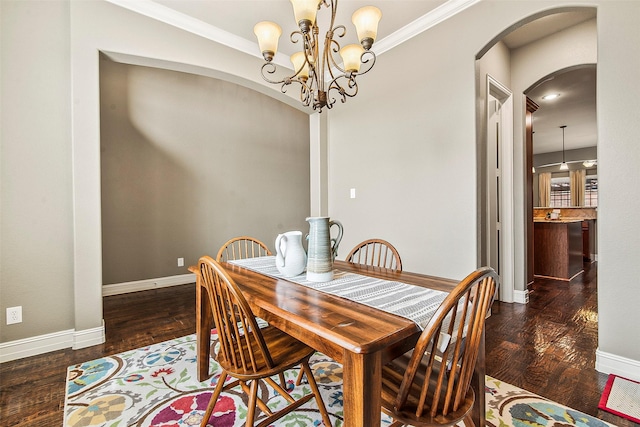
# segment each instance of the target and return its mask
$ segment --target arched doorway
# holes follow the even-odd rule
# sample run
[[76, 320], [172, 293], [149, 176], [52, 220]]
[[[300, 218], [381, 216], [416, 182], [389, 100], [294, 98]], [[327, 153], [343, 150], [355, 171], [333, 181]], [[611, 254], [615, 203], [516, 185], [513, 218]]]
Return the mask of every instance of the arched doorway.
[[[476, 62], [478, 105], [476, 120], [478, 131], [477, 155], [479, 228], [479, 264], [499, 267], [504, 290], [500, 296], [502, 301], [527, 303], [527, 287], [529, 274], [526, 260], [530, 251], [526, 228], [533, 225], [532, 213], [527, 208], [527, 184], [531, 185], [532, 175], [531, 167], [527, 170], [527, 155], [525, 140], [526, 91], [546, 76], [563, 69], [583, 64], [595, 63], [597, 59], [595, 8], [561, 8], [542, 12], [519, 21], [498, 35], [478, 53]], [[487, 76], [503, 76], [498, 81], [514, 94], [513, 103], [513, 146], [501, 146], [499, 151], [510, 156], [513, 166], [510, 171], [499, 170], [501, 182], [512, 185], [512, 193], [505, 196], [508, 185], [500, 190], [503, 197], [499, 206], [500, 224], [494, 221], [491, 212], [496, 200], [491, 198], [491, 187], [496, 185], [496, 172], [489, 165], [488, 158], [493, 141], [489, 142], [491, 135], [488, 131], [489, 125], [490, 91]], [[498, 256], [491, 254], [492, 246], [491, 240], [499, 235]], [[559, 21], [573, 24], [562, 29], [554, 27]], [[509, 195], [513, 199], [509, 205]]]

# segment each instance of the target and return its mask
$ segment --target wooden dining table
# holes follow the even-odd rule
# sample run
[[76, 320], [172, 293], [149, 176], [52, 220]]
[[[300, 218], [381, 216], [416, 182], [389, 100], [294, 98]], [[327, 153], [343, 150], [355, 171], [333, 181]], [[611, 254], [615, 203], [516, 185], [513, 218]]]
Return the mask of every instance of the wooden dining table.
[[[265, 275], [231, 263], [221, 263], [243, 292], [255, 315], [267, 321], [274, 326], [339, 362], [343, 364], [343, 379], [344, 427], [366, 427], [379, 426], [381, 422], [381, 381], [383, 365], [413, 348], [421, 332], [416, 323], [403, 317], [283, 279]], [[408, 272], [402, 272], [339, 261], [335, 261], [333, 269], [449, 292], [459, 283], [453, 280]], [[197, 363], [199, 380], [204, 381], [210, 377], [209, 367], [212, 315], [205, 288], [197, 283]], [[484, 357], [484, 333], [472, 385], [475, 391], [476, 399], [472, 415], [476, 426], [485, 426]]]

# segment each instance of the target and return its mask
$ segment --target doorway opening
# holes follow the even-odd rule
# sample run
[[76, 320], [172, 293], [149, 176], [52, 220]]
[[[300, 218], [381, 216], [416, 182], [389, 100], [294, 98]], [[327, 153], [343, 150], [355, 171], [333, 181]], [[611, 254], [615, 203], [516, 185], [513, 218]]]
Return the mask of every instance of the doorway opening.
[[[528, 224], [533, 222], [533, 214], [527, 206], [530, 193], [526, 190], [532, 179], [531, 155], [527, 153], [525, 141], [526, 125], [527, 91], [535, 83], [559, 70], [597, 61], [596, 31], [596, 8], [580, 7], [547, 10], [527, 17], [507, 28], [483, 48], [476, 57], [478, 109], [476, 117], [478, 133], [477, 151], [478, 195], [478, 263], [499, 268], [502, 292], [500, 296], [501, 301], [524, 303], [528, 302], [529, 250]], [[504, 141], [505, 133], [497, 134], [504, 124], [502, 111], [506, 108], [501, 102], [508, 93], [517, 94], [512, 96], [512, 113], [511, 144]], [[500, 158], [496, 157], [496, 140], [502, 148]], [[490, 158], [495, 158], [494, 163], [499, 161], [499, 168], [492, 167]], [[576, 54], [576, 45], [587, 47]]]

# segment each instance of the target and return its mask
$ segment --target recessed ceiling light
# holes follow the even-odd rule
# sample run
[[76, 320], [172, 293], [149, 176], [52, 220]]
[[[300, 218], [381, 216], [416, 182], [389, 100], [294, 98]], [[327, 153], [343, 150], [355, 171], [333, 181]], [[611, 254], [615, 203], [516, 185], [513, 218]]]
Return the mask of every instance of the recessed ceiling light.
[[552, 93], [554, 94], [548, 94], [543, 96], [542, 99], [545, 100], [552, 100], [559, 97], [561, 95], [557, 93]]

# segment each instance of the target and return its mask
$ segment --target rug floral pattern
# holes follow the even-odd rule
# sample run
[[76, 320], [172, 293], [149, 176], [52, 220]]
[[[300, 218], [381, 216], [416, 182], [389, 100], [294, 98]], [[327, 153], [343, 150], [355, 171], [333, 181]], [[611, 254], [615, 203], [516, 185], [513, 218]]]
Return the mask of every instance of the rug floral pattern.
[[[64, 427], [118, 427], [133, 426], [140, 427], [199, 426], [215, 384], [220, 380], [219, 367], [215, 361], [211, 360], [210, 371], [219, 372], [206, 382], [198, 382], [196, 372], [196, 343], [195, 334], [177, 339], [68, 367], [64, 416]], [[521, 427], [561, 427], [565, 426], [602, 427], [611, 425], [600, 420], [547, 400], [506, 383], [487, 377], [486, 390], [487, 424], [496, 427], [510, 426]], [[312, 368], [334, 427], [342, 426], [343, 415], [342, 388], [342, 365], [317, 352], [311, 359]], [[247, 398], [239, 387], [221, 395], [208, 425], [215, 427], [230, 427], [243, 426], [246, 418]], [[314, 427], [323, 424], [315, 402], [312, 400], [299, 409], [285, 416], [272, 425], [291, 427]], [[298, 370], [290, 370], [285, 373], [288, 391], [294, 396], [312, 392], [306, 383], [295, 386]], [[284, 406], [284, 400], [271, 389], [263, 385], [259, 392], [262, 399], [273, 409]], [[390, 419], [383, 415], [381, 426], [389, 425]]]

